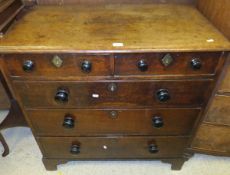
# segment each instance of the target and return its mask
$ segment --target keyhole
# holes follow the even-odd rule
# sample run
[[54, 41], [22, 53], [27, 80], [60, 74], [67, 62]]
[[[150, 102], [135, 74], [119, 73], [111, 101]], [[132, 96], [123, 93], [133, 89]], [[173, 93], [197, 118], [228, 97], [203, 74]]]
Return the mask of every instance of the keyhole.
[[106, 150], [109, 148], [105, 145], [103, 145], [103, 149]]

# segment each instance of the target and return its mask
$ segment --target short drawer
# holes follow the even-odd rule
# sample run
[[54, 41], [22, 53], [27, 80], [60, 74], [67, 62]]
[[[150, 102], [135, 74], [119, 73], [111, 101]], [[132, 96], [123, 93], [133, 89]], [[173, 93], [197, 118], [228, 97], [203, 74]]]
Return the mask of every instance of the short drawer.
[[217, 124], [226, 125], [230, 126], [230, 96], [222, 95], [216, 95], [213, 100], [211, 105], [206, 116], [205, 121], [210, 123]]
[[146, 76], [153, 75], [183, 75], [181, 76], [188, 75], [202, 75], [215, 74], [216, 68], [218, 64], [220, 57], [220, 52], [213, 52], [211, 53], [154, 53], [120, 54], [115, 54], [115, 74], [118, 75], [148, 75]]
[[139, 107], [168, 107], [172, 106], [176, 107], [187, 106], [201, 106], [208, 98], [210, 96], [213, 85], [213, 80], [201, 80], [193, 81], [183, 80], [179, 81], [154, 81], [124, 82], [120, 81], [106, 82], [50, 82], [14, 81], [14, 87], [25, 107], [30, 108], [101, 108], [122, 107], [126, 108]]
[[112, 159], [143, 158], [154, 158], [173, 157], [177, 157], [181, 156], [188, 140], [188, 137], [155, 137], [148, 136], [144, 137], [42, 137], [36, 138], [41, 145], [44, 157], [55, 158], [61, 158], [84, 159]]
[[176, 109], [168, 108], [166, 109], [154, 109], [156, 110], [147, 109], [137, 110], [139, 109], [125, 110], [118, 109], [106, 110], [97, 110], [87, 109], [75, 110], [71, 109], [65, 110], [27, 110], [27, 113], [30, 120], [35, 131], [36, 135], [43, 136], [92, 136], [109, 135], [113, 134], [120, 135], [188, 135], [192, 128], [200, 111], [199, 109]]
[[68, 77], [79, 76], [108, 76], [112, 74], [110, 67], [110, 55], [95, 55], [73, 54], [17, 54], [4, 55], [4, 59], [9, 71], [10, 75], [16, 77], [36, 77], [40, 76], [53, 77], [65, 77], [70, 76]]

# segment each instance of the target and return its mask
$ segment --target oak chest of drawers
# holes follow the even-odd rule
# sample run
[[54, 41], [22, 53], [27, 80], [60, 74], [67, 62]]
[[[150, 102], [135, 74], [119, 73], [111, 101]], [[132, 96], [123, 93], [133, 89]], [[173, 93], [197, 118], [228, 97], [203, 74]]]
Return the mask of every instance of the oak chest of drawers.
[[[12, 92], [19, 103], [30, 127], [43, 154], [43, 162], [48, 170], [56, 170], [56, 165], [71, 160], [106, 159], [158, 159], [172, 164], [172, 169], [179, 169], [192, 153], [189, 150], [193, 135], [199, 122], [212, 95], [222, 68], [225, 62], [229, 44], [227, 40], [209, 24], [195, 8], [188, 5], [127, 5], [121, 6], [111, 5], [100, 7], [65, 7], [73, 16], [71, 20], [76, 20], [78, 15], [82, 16], [76, 23], [77, 29], [67, 22], [63, 26], [64, 37], [60, 36], [60, 31], [47, 24], [51, 16], [57, 15], [52, 24], [57, 27], [63, 14], [63, 8], [57, 7], [40, 7], [36, 8], [23, 17], [17, 26], [3, 38], [0, 48], [2, 52], [1, 61], [3, 71]], [[194, 28], [190, 27], [186, 18], [180, 20], [185, 29], [179, 29], [180, 25], [168, 26], [178, 14], [169, 11], [176, 8], [180, 14], [188, 10], [187, 19], [195, 18], [192, 24]], [[161, 10], [162, 18], [165, 14], [169, 19], [162, 25], [166, 32], [160, 32], [158, 28], [161, 22], [150, 13], [149, 9]], [[128, 25], [125, 20], [131, 20], [137, 25], [146, 25], [153, 18], [152, 25], [152, 29], [139, 30]], [[211, 40], [203, 35], [198, 38], [197, 31], [201, 32], [207, 32], [217, 41], [210, 44]], [[20, 39], [18, 35], [23, 35], [26, 27], [34, 27], [25, 39]], [[159, 37], [149, 35], [152, 30], [162, 35], [159, 41], [155, 41]], [[174, 28], [180, 33], [174, 38], [170, 34]], [[119, 25], [127, 25], [127, 35], [121, 35], [124, 29]], [[45, 34], [48, 25], [50, 27], [49, 36]], [[36, 29], [41, 21], [45, 25]], [[108, 26], [117, 28], [110, 32]], [[38, 17], [42, 12], [47, 18]], [[114, 12], [118, 14], [117, 18], [111, 16]], [[185, 40], [187, 36], [191, 37], [187, 40], [195, 43], [189, 43]], [[74, 27], [69, 32], [68, 24]], [[37, 23], [31, 20], [37, 16]], [[76, 10], [80, 12], [74, 17]], [[147, 34], [139, 34], [141, 30]], [[126, 19], [125, 12], [130, 16]], [[103, 28], [105, 32], [98, 32]], [[190, 29], [189, 35], [185, 32]], [[25, 43], [30, 45], [27, 49]], [[203, 30], [201, 24], [205, 24]], [[89, 26], [95, 29], [89, 30]], [[79, 36], [78, 32], [85, 36]], [[11, 36], [16, 42], [12, 42]], [[102, 22], [109, 19], [112, 21]], [[88, 38], [90, 34], [92, 41]], [[142, 36], [143, 40], [137, 38]], [[204, 38], [205, 42], [200, 43]], [[88, 13], [92, 9], [92, 14]]]

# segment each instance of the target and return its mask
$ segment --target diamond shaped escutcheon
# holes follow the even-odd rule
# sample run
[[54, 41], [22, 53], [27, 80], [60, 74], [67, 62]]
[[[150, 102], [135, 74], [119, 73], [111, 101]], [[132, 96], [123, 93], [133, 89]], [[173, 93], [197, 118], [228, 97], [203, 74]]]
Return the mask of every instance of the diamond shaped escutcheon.
[[63, 62], [63, 61], [59, 56], [55, 55], [52, 60], [53, 65], [58, 68], [60, 68], [62, 66]]
[[166, 54], [162, 59], [161, 61], [164, 66], [167, 67], [172, 64], [173, 60], [174, 60], [172, 56], [170, 55], [172, 54]]

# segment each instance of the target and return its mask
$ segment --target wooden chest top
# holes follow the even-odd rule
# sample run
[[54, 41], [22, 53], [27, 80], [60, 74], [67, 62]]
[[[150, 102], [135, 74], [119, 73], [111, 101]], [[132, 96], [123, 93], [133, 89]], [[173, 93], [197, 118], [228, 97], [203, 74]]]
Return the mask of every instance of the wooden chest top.
[[14, 25], [4, 37], [0, 39], [0, 53], [15, 52], [82, 52], [131, 52], [182, 51], [222, 51], [229, 50], [230, 46], [229, 41], [194, 7], [190, 5], [157, 4], [139, 5], [106, 5], [88, 6], [79, 5], [67, 6], [37, 6], [20, 20], [18, 24]]

